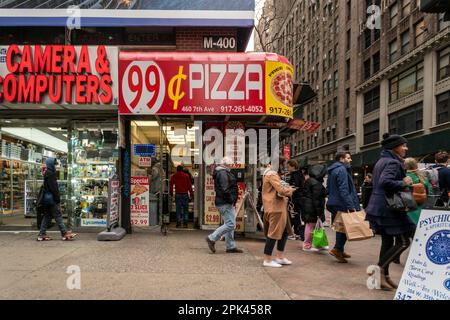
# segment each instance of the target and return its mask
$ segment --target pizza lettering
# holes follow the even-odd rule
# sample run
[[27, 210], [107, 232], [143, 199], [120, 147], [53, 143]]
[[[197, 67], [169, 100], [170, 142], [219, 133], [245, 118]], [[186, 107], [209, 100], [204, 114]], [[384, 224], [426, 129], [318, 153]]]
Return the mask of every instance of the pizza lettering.
[[277, 74], [272, 78], [271, 83], [271, 87], [272, 95], [280, 102], [285, 105], [289, 107], [293, 107], [293, 87], [292, 76], [289, 72], [282, 71]]

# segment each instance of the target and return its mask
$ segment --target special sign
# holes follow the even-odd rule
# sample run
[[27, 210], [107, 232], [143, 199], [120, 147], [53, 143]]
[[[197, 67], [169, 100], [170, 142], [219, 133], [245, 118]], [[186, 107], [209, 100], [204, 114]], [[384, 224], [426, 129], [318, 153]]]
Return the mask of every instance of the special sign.
[[277, 55], [232, 53], [233, 54], [191, 53], [135, 53], [125, 52], [120, 55], [119, 67], [120, 79], [120, 114], [262, 114], [277, 115], [292, 118], [293, 72], [292, 67], [286, 59]]
[[58, 45], [27, 45], [19, 46], [14, 44], [7, 47], [0, 47], [0, 102], [38, 104], [36, 103], [63, 104], [112, 104], [114, 95], [112, 73], [117, 64], [110, 65], [108, 53], [115, 52], [116, 56], [111, 57], [117, 61], [117, 50], [107, 50], [105, 46], [92, 47], [84, 46]]

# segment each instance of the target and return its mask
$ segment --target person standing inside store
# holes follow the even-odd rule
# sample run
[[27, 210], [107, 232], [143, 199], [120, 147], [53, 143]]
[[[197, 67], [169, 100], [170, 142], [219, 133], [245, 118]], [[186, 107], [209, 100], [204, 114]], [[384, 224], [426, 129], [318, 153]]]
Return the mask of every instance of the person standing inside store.
[[226, 252], [229, 253], [244, 253], [241, 249], [237, 248], [234, 238], [234, 232], [236, 225], [236, 215], [235, 206], [238, 199], [238, 189], [237, 180], [231, 171], [231, 167], [234, 162], [228, 157], [224, 157], [219, 165], [215, 169], [213, 174], [215, 193], [215, 204], [224, 221], [223, 225], [216, 229], [213, 233], [206, 237], [206, 241], [211, 252], [216, 253], [215, 243], [220, 240], [222, 236], [225, 236]]
[[[360, 210], [360, 204], [354, 183], [353, 183], [351, 167], [352, 158], [350, 152], [338, 152], [335, 158], [335, 162], [328, 169], [328, 175], [327, 186], [328, 196], [327, 209], [332, 215], [332, 222], [336, 217], [338, 212], [354, 212]], [[336, 232], [336, 241], [335, 246], [329, 253], [337, 259], [339, 263], [347, 263], [347, 259], [352, 257], [344, 251], [344, 249], [347, 239], [346, 234], [342, 232]]]
[[372, 178], [372, 174], [368, 173], [365, 177], [364, 184], [363, 182], [362, 189], [362, 199], [363, 209], [366, 209], [368, 205], [370, 198], [372, 194], [373, 188]]
[[[284, 265], [290, 265], [293, 263], [284, 256], [285, 247], [288, 236], [292, 231], [287, 211], [288, 199], [287, 197], [291, 197], [295, 191], [293, 187], [283, 184], [280, 175], [280, 170], [278, 173], [272, 169], [272, 165], [268, 164], [265, 169], [263, 175], [263, 182], [262, 195], [264, 211], [264, 231], [266, 238], [266, 242], [264, 250], [265, 257], [263, 264], [264, 267], [280, 268]], [[277, 253], [275, 261], [272, 257], [273, 250], [277, 243]], [[284, 163], [284, 159], [280, 159], [280, 168], [282, 168]]]
[[188, 228], [188, 210], [189, 200], [193, 198], [193, 193], [191, 181], [189, 177], [183, 170], [183, 166], [179, 165], [181, 166], [177, 166], [177, 172], [171, 176], [169, 188], [171, 197], [173, 197], [173, 188], [175, 185], [175, 194], [177, 222], [176, 227], [179, 228], [181, 227], [181, 220], [183, 214], [183, 224], [184, 228]]
[[67, 230], [64, 224], [62, 215], [60, 209], [60, 194], [58, 185], [56, 168], [57, 160], [54, 158], [48, 158], [46, 161], [46, 167], [43, 171], [44, 179], [37, 205], [42, 208], [44, 212], [44, 216], [42, 220], [40, 230], [37, 241], [47, 241], [52, 239], [46, 233], [48, 225], [53, 216], [59, 229], [63, 240], [72, 240], [77, 235]]
[[380, 287], [384, 290], [392, 290], [398, 287], [393, 281], [389, 278], [389, 265], [405, 251], [410, 246], [410, 239], [415, 229], [415, 225], [406, 212], [400, 212], [390, 209], [387, 204], [386, 198], [386, 194], [391, 194], [400, 191], [413, 184], [413, 180], [405, 174], [404, 158], [408, 149], [406, 139], [399, 135], [392, 135], [385, 133], [381, 144], [383, 148], [379, 159], [373, 171], [373, 193], [366, 211], [366, 220], [368, 220], [373, 231], [377, 234], [381, 235], [382, 241], [380, 252], [378, 265], [380, 268], [381, 279]]
[[435, 161], [437, 165], [436, 168], [438, 171], [438, 175], [440, 194], [440, 202], [439, 200], [441, 206], [448, 206], [450, 198], [449, 196], [450, 188], [450, 169], [448, 168], [450, 157], [447, 152], [440, 152], [435, 155]]
[[294, 209], [295, 213], [294, 216], [289, 215], [292, 226], [294, 227], [294, 240], [299, 239], [304, 240], [304, 226], [302, 229], [301, 216], [301, 194], [303, 190], [305, 184], [305, 180], [303, 175], [299, 168], [298, 162], [295, 160], [289, 160], [287, 166], [288, 170], [290, 173], [290, 177], [289, 184], [292, 186], [297, 188], [292, 197], [292, 201], [294, 205]]

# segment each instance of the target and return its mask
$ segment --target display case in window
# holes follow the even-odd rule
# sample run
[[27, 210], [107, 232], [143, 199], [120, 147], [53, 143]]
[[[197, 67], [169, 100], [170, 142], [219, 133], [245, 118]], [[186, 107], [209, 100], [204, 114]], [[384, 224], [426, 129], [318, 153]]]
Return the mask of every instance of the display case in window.
[[93, 128], [83, 124], [76, 126], [72, 132], [70, 165], [71, 198], [74, 217], [75, 226], [106, 226], [106, 222], [108, 193], [108, 183], [109, 179], [116, 175], [116, 166], [119, 156], [117, 144], [117, 130], [115, 122], [114, 124], [103, 124], [101, 128], [97, 126]]

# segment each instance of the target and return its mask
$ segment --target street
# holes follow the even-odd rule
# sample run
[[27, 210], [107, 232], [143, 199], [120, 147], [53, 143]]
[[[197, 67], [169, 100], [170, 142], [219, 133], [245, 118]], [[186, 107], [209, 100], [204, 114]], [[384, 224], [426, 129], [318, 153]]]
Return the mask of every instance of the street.
[[[53, 241], [40, 243], [35, 240], [36, 233], [0, 233], [0, 299], [139, 299], [162, 300], [183, 299], [204, 300], [220, 299], [267, 300], [355, 299], [370, 300], [392, 300], [395, 292], [368, 290], [366, 286], [367, 277], [365, 273], [367, 266], [376, 262], [380, 243], [379, 238], [348, 244], [346, 249], [352, 256], [348, 264], [340, 264], [327, 253], [307, 253], [300, 250], [301, 241], [288, 241], [286, 253], [294, 265], [276, 269], [262, 268], [262, 254], [264, 242], [260, 240], [237, 238], [238, 246], [244, 249], [244, 254], [226, 254], [223, 242], [216, 244], [217, 254], [211, 254], [205, 241], [206, 231], [194, 231], [174, 230], [165, 238], [156, 229], [138, 231], [118, 242], [98, 242], [94, 233], [80, 233], [75, 242], [60, 242], [58, 233], [51, 233]], [[66, 273], [69, 266], [79, 266], [81, 273], [80, 289], [68, 290], [66, 283], [71, 274]], [[406, 253], [401, 259], [402, 265], [391, 264], [391, 276], [398, 282], [406, 259]], [[334, 243], [332, 231], [327, 227], [330, 242]]]

